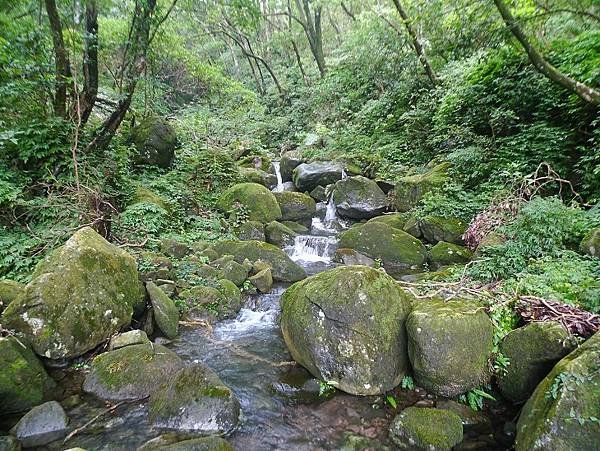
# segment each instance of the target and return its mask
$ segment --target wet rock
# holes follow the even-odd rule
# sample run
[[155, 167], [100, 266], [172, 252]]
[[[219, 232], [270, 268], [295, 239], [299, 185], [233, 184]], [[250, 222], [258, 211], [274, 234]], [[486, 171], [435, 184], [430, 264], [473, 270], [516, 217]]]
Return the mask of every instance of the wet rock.
[[226, 387], [214, 372], [204, 365], [196, 364], [183, 369], [170, 379], [165, 387], [155, 392], [151, 397], [149, 403], [149, 417], [154, 426], [162, 429], [203, 434], [225, 434], [230, 432], [237, 426], [240, 410], [240, 403], [230, 389]]
[[414, 372], [415, 383], [434, 394], [446, 397], [453, 397], [485, 384], [489, 380], [488, 359], [492, 352], [493, 330], [492, 322], [479, 304], [472, 302], [460, 300], [445, 301], [440, 299], [434, 299], [417, 303], [408, 317], [406, 325], [408, 336], [408, 353]]
[[41, 403], [48, 398], [55, 385], [54, 381], [49, 377], [43, 365], [29, 348], [25, 347], [13, 337], [0, 337], [0, 401], [0, 416], [7, 414], [22, 412]]
[[298, 234], [308, 234], [309, 232], [309, 228], [303, 225], [293, 221], [281, 221], [281, 223]]
[[187, 306], [186, 318], [194, 319], [205, 319], [209, 321], [221, 320], [235, 317], [241, 308], [242, 304], [241, 292], [234, 283], [226, 279], [221, 279], [216, 282], [215, 286], [196, 286], [184, 291], [180, 294], [180, 298], [183, 299]]
[[322, 394], [321, 383], [302, 367], [297, 366], [291, 368], [276, 381], [271, 384], [275, 393], [285, 398], [290, 402], [297, 404], [309, 404], [330, 398], [335, 393], [334, 389]]
[[294, 221], [309, 226], [316, 211], [316, 204], [312, 197], [299, 192], [280, 192], [274, 194], [280, 207], [282, 214], [282, 220], [287, 221]]
[[260, 271], [254, 275], [249, 278], [250, 282], [254, 285], [259, 292], [264, 293], [268, 293], [271, 289], [273, 284], [273, 280], [270, 267]]
[[600, 424], [597, 419], [600, 418], [600, 333], [596, 332], [592, 337], [557, 363], [552, 370], [537, 387], [532, 395], [523, 407], [517, 426], [517, 433], [515, 447], [516, 451], [542, 450], [547, 451], [565, 451], [569, 450], [590, 451], [597, 449], [600, 435]]
[[310, 192], [319, 185], [326, 186], [341, 179], [343, 167], [339, 163], [329, 162], [315, 162], [311, 163], [303, 163], [299, 165], [294, 169], [292, 179], [299, 191], [304, 192]]
[[429, 215], [419, 220], [419, 226], [424, 239], [428, 242], [432, 244], [442, 241], [460, 245], [464, 244], [462, 237], [468, 225], [467, 223], [457, 218], [447, 218]]
[[448, 181], [447, 171], [450, 166], [449, 163], [442, 163], [425, 172], [411, 175], [400, 178], [395, 187], [394, 192], [394, 207], [401, 212], [406, 212], [417, 206], [420, 201], [425, 194], [443, 186]]
[[565, 328], [558, 322], [534, 322], [510, 332], [502, 341], [499, 348], [501, 353], [510, 360], [510, 364], [506, 369], [506, 373], [498, 378], [498, 387], [505, 398], [513, 402], [521, 402], [526, 400], [536, 387], [558, 361], [574, 349], [576, 345]]
[[378, 441], [374, 439], [351, 433], [344, 433], [343, 440], [340, 451], [389, 451], [390, 449], [389, 447], [384, 445]]
[[240, 206], [244, 208], [247, 215], [248, 220], [264, 223], [268, 223], [272, 221], [281, 219], [281, 210], [273, 193], [268, 189], [260, 184], [252, 183], [241, 183], [233, 186], [226, 190], [219, 199], [217, 203], [218, 208], [226, 213], [238, 211]]
[[387, 197], [375, 182], [367, 178], [360, 176], [354, 176], [339, 181], [335, 183], [332, 193], [337, 212], [340, 216], [353, 219], [369, 219], [379, 215], [387, 208], [388, 204]]
[[21, 451], [21, 445], [17, 439], [14, 436], [8, 435], [4, 436], [0, 436], [0, 451]]
[[427, 255], [426, 249], [420, 241], [407, 233], [380, 222], [368, 222], [368, 223], [356, 226], [342, 233], [340, 237], [340, 248], [351, 248], [373, 259], [380, 259], [386, 268], [419, 268], [425, 263]]
[[255, 221], [246, 221], [237, 228], [236, 232], [236, 236], [241, 240], [252, 240], [265, 241], [265, 237], [264, 226], [261, 222]]
[[156, 344], [139, 344], [125, 347], [98, 355], [92, 362], [90, 371], [86, 377], [83, 386], [83, 390], [101, 399], [109, 401], [118, 401], [145, 398], [156, 390], [165, 380], [184, 366], [182, 360], [173, 352], [163, 346]]
[[280, 170], [283, 183], [284, 182], [292, 181], [292, 178], [294, 169], [305, 161], [300, 152], [291, 151], [283, 154], [280, 161]]
[[20, 294], [24, 291], [25, 285], [15, 281], [5, 279], [0, 281], [0, 313]]
[[234, 451], [234, 448], [223, 438], [216, 436], [211, 436], [189, 439], [184, 439], [176, 434], [164, 434], [143, 444], [137, 451]]
[[134, 160], [137, 165], [150, 165], [165, 168], [170, 167], [174, 158], [175, 149], [177, 145], [177, 138], [174, 128], [166, 121], [157, 117], [148, 117], [140, 122], [132, 131], [132, 140], [135, 145], [137, 151]]
[[130, 323], [134, 309], [144, 302], [144, 292], [138, 281], [138, 274], [135, 259], [123, 250], [111, 244], [89, 227], [85, 227], [76, 232], [64, 245], [58, 248], [38, 264], [31, 281], [20, 296], [12, 302], [2, 315], [1, 320], [4, 327], [22, 332], [37, 354], [53, 359], [76, 357], [104, 342], [122, 327]]
[[276, 221], [274, 221], [266, 225], [265, 229], [266, 241], [269, 243], [284, 248], [282, 247], [288, 246], [294, 243], [294, 240], [297, 235], [293, 230], [282, 224]]
[[463, 264], [468, 262], [472, 258], [472, 253], [465, 247], [443, 241], [439, 241], [430, 251], [430, 256], [429, 260], [434, 268], [438, 268], [454, 264]]
[[436, 408], [451, 411], [457, 414], [461, 419], [463, 426], [471, 430], [475, 430], [483, 434], [488, 434], [492, 432], [492, 424], [490, 418], [483, 412], [474, 410], [469, 406], [457, 402], [452, 400], [444, 400], [446, 399], [436, 401]]
[[600, 257], [600, 228], [594, 228], [589, 231], [585, 236], [580, 244], [580, 252], [594, 257]]
[[184, 243], [171, 238], [165, 238], [161, 240], [161, 252], [167, 256], [175, 258], [180, 259], [191, 253], [191, 247]]
[[245, 280], [247, 279], [250, 268], [234, 260], [234, 255], [225, 255], [211, 262], [211, 266], [219, 270], [220, 277], [229, 280], [238, 286], [242, 286]]
[[387, 214], [375, 217], [369, 220], [368, 222], [381, 222], [386, 224], [396, 229], [403, 230], [405, 225], [408, 218], [408, 215], [404, 213], [394, 213], [392, 214]]
[[361, 265], [371, 267], [377, 266], [374, 260], [360, 253], [353, 249], [343, 248], [337, 248], [334, 254], [333, 260], [338, 263], [341, 263], [348, 266], [357, 265]]
[[328, 196], [326, 188], [320, 185], [316, 186], [311, 192], [310, 190], [310, 196], [318, 202], [325, 202], [328, 200]]
[[150, 341], [147, 335], [144, 331], [140, 330], [133, 330], [120, 334], [112, 338], [109, 345], [109, 350], [113, 350], [132, 345], [149, 343]]
[[400, 449], [411, 450], [444, 451], [449, 451], [463, 440], [463, 428], [461, 419], [456, 413], [441, 409], [409, 407], [396, 416], [390, 427], [390, 436], [392, 440]]
[[237, 241], [223, 240], [214, 244], [212, 248], [216, 255], [234, 255], [236, 261], [241, 262], [247, 259], [253, 262], [259, 260], [266, 262], [271, 266], [274, 281], [287, 282], [294, 282], [305, 278], [306, 274], [303, 268], [290, 259], [286, 253], [274, 245], [257, 241]]
[[288, 288], [282, 298], [281, 328], [285, 342], [294, 359], [319, 379], [327, 381], [335, 387], [352, 394], [369, 395], [382, 393], [397, 386], [407, 369], [406, 338], [404, 325], [410, 306], [409, 298], [397, 285], [391, 277], [382, 272], [362, 266], [345, 266], [318, 274]]
[[42, 446], [65, 436], [67, 432], [67, 428], [69, 420], [61, 405], [55, 401], [51, 401], [35, 407], [22, 417], [10, 432], [21, 442], [23, 447], [28, 448]]
[[240, 179], [244, 182], [254, 183], [259, 184], [269, 189], [274, 188], [277, 184], [277, 178], [275, 174], [268, 173], [263, 170], [254, 168], [245, 168], [241, 167], [243, 168], [239, 168]]
[[151, 303], [153, 308], [154, 316], [157, 325], [163, 334], [168, 338], [173, 338], [177, 336], [178, 332], [179, 312], [174, 302], [159, 288], [152, 282], [148, 282], [146, 285], [146, 289], [149, 295]]
[[217, 288], [221, 294], [220, 302], [217, 310], [219, 319], [227, 319], [236, 317], [242, 306], [242, 295], [240, 290], [232, 281], [225, 279], [220, 279], [217, 283]]

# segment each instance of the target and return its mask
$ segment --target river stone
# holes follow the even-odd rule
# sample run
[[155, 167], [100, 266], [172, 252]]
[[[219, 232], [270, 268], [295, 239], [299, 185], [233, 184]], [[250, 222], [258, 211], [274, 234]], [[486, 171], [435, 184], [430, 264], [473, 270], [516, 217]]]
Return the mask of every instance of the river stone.
[[55, 385], [54, 381], [48, 376], [44, 367], [35, 354], [29, 348], [25, 347], [13, 337], [0, 337], [0, 401], [0, 416], [25, 411], [41, 403], [48, 398]]
[[560, 323], [550, 321], [546, 322], [534, 322], [512, 331], [505, 336], [500, 345], [500, 352], [509, 359], [510, 363], [506, 370], [506, 374], [499, 377], [498, 384], [500, 391], [505, 398], [513, 402], [522, 402], [526, 400], [540, 382], [552, 369], [556, 362], [573, 350], [575, 345], [568, 332]]
[[325, 202], [328, 200], [328, 196], [326, 188], [320, 185], [316, 186], [311, 192], [310, 190], [310, 196], [318, 202]]
[[448, 410], [457, 414], [461, 419], [464, 428], [467, 428], [471, 431], [477, 431], [483, 434], [488, 434], [493, 432], [492, 423], [490, 419], [485, 412], [473, 410], [470, 406], [448, 399], [441, 399], [436, 401], [435, 406], [437, 409]]
[[377, 266], [374, 260], [360, 253], [353, 249], [343, 248], [337, 248], [334, 254], [333, 260], [338, 263], [341, 263], [348, 266], [357, 265], [361, 265], [371, 267]]
[[109, 345], [109, 350], [113, 350], [121, 348], [132, 345], [150, 343], [147, 334], [142, 330], [132, 330], [127, 332], [120, 334], [112, 338]]
[[596, 333], [578, 348], [559, 361], [537, 387], [522, 409], [517, 426], [517, 431], [515, 447], [516, 451], [568, 451], [572, 450], [583, 451], [593, 451], [598, 449], [598, 441], [600, 437], [600, 399], [600, 331]]
[[305, 278], [306, 274], [303, 268], [290, 259], [286, 253], [277, 247], [271, 244], [258, 241], [244, 241], [222, 240], [214, 244], [212, 248], [216, 255], [234, 255], [236, 261], [241, 262], [247, 259], [253, 262], [260, 260], [270, 264], [274, 281], [285, 282], [295, 282]]
[[149, 418], [156, 428], [201, 434], [226, 434], [232, 431], [237, 425], [240, 412], [240, 403], [229, 388], [225, 386], [216, 374], [207, 367], [201, 364], [195, 364], [179, 371], [164, 387], [152, 394], [149, 403]]
[[0, 314], [12, 301], [16, 299], [18, 295], [24, 291], [25, 285], [18, 282], [11, 280], [5, 279], [0, 281]]
[[587, 233], [583, 239], [580, 244], [580, 249], [581, 253], [589, 255], [593, 257], [600, 257], [600, 228], [594, 228]]
[[373, 259], [380, 259], [386, 267], [397, 269], [416, 268], [421, 266], [425, 263], [427, 256], [427, 250], [418, 239], [401, 230], [396, 229], [382, 222], [369, 222], [351, 228], [340, 235], [339, 248], [351, 248]]
[[237, 228], [236, 233], [237, 238], [241, 240], [252, 240], [265, 241], [266, 237], [265, 236], [264, 226], [261, 222], [255, 221], [246, 221]]
[[61, 438], [66, 435], [69, 420], [61, 405], [55, 401], [50, 401], [35, 407], [22, 417], [10, 432], [21, 442], [22, 447], [29, 448], [42, 446]]
[[168, 433], [160, 436], [147, 442], [136, 450], [139, 451], [234, 451], [234, 448], [223, 438], [216, 436], [210, 436], [183, 440], [178, 434]]
[[281, 328], [285, 342], [293, 358], [319, 379], [323, 380], [348, 393], [360, 395], [371, 395], [383, 393], [398, 385], [408, 367], [406, 351], [406, 333], [404, 324], [410, 308], [410, 300], [391, 277], [380, 271], [362, 266], [344, 266], [315, 275], [288, 288], [282, 298]]
[[260, 184], [252, 183], [242, 183], [234, 185], [228, 189], [222, 194], [217, 203], [218, 208], [224, 212], [227, 213], [237, 210], [241, 207], [245, 208], [248, 215], [246, 219], [263, 223], [267, 223], [272, 221], [281, 219], [281, 210], [273, 193], [268, 189]]
[[210, 321], [222, 320], [235, 317], [242, 306], [242, 300], [241, 293], [237, 286], [232, 282], [226, 279], [221, 279], [216, 282], [216, 287], [210, 286], [195, 286], [180, 293], [180, 298], [183, 299], [187, 307], [186, 317], [193, 319], [204, 319]]
[[283, 183], [284, 182], [292, 181], [293, 172], [295, 168], [304, 162], [301, 152], [291, 151], [283, 154], [280, 160], [280, 171]]
[[275, 245], [282, 248], [286, 246], [292, 245], [297, 234], [296, 232], [284, 225], [276, 221], [274, 221], [266, 225], [265, 229], [266, 241], [271, 244]]
[[370, 219], [383, 213], [388, 205], [387, 197], [375, 182], [363, 176], [354, 176], [339, 181], [335, 183], [332, 193], [337, 212], [340, 216], [352, 219]]
[[271, 268], [267, 268], [260, 271], [254, 275], [249, 278], [250, 282], [254, 285], [259, 292], [264, 293], [268, 293], [271, 289], [273, 284], [273, 280], [271, 270]]
[[343, 168], [339, 163], [331, 162], [314, 162], [312, 163], [303, 163], [296, 167], [293, 172], [293, 182], [301, 192], [310, 192], [319, 185], [324, 186], [334, 183], [342, 178], [342, 172]]
[[170, 259], [160, 254], [152, 252], [144, 252], [139, 256], [140, 262], [139, 266], [148, 268], [140, 271], [140, 279], [144, 282], [152, 280], [153, 281], [158, 279], [169, 280], [175, 280], [175, 274], [173, 270], [173, 265]]
[[140, 344], [129, 346], [101, 354], [94, 358], [91, 364], [91, 368], [83, 383], [83, 390], [103, 400], [112, 401], [132, 400], [145, 398], [155, 391], [165, 380], [184, 366], [182, 360], [172, 351], [159, 344]]
[[192, 250], [191, 247], [184, 243], [172, 238], [163, 238], [160, 243], [161, 247], [161, 252], [166, 255], [173, 258], [180, 259], [191, 253]]
[[417, 206], [425, 194], [443, 186], [448, 180], [447, 171], [451, 164], [445, 162], [434, 167], [430, 170], [424, 173], [415, 174], [403, 177], [398, 181], [394, 189], [394, 207], [401, 212], [406, 212]]
[[309, 226], [316, 211], [316, 204], [313, 198], [303, 193], [297, 192], [280, 192], [274, 194], [280, 207], [282, 214], [282, 220], [287, 221], [294, 221]]
[[122, 327], [130, 323], [134, 309], [144, 302], [145, 295], [139, 282], [135, 259], [125, 251], [110, 243], [88, 226], [77, 231], [63, 246], [56, 249], [38, 264], [30, 282], [22, 294], [15, 299], [4, 312], [0, 320], [4, 327], [21, 332], [30, 343], [37, 354], [53, 359], [70, 358], [81, 355], [107, 340]]
[[400, 450], [450, 451], [463, 440], [463, 427], [461, 419], [457, 414], [448, 410], [429, 408], [409, 407], [395, 417], [390, 427], [390, 437]]
[[15, 437], [11, 435], [6, 435], [4, 436], [0, 436], [0, 451], [21, 451], [21, 445]]
[[408, 317], [406, 324], [408, 339], [408, 352], [414, 373], [415, 383], [434, 394], [446, 397], [456, 396], [483, 385], [489, 381], [488, 359], [492, 353], [493, 335], [493, 323], [479, 304], [463, 300], [445, 301], [441, 299], [433, 299], [417, 303]]
[[471, 259], [472, 253], [465, 247], [443, 241], [439, 241], [430, 251], [430, 262], [434, 268], [438, 268], [454, 264], [465, 264]]
[[154, 318], [158, 327], [166, 337], [171, 339], [176, 337], [178, 333], [179, 312], [177, 307], [173, 301], [159, 288], [152, 282], [147, 282], [146, 287], [154, 312]]
[[293, 221], [281, 221], [281, 223], [293, 231], [298, 234], [308, 234], [309, 232], [309, 228], [303, 225]]
[[227, 279], [221, 279], [217, 281], [217, 288], [221, 295], [220, 303], [217, 309], [218, 313], [218, 318], [219, 320], [235, 318], [242, 307], [242, 294], [239, 288], [234, 283]]
[[386, 224], [392, 227], [400, 230], [404, 230], [404, 227], [409, 216], [405, 213], [394, 213], [392, 214], [386, 214], [372, 218], [367, 222], [381, 222]]
[[137, 126], [132, 129], [132, 139], [137, 151], [134, 160], [136, 164], [159, 166], [157, 167], [167, 168], [171, 166], [174, 156], [175, 149], [177, 145], [177, 137], [174, 128], [166, 121], [157, 117], [149, 117], [142, 120]]
[[269, 189], [274, 188], [277, 184], [277, 179], [276, 175], [264, 171], [260, 169], [252, 168], [248, 168], [241, 167], [239, 170], [240, 180], [244, 182], [256, 183], [264, 186]]
[[247, 279], [250, 268], [242, 264], [235, 261], [233, 255], [226, 255], [228, 256], [223, 256], [211, 262], [211, 266], [217, 269], [221, 277], [221, 278], [229, 280], [238, 286], [242, 286], [245, 280]]
[[430, 215], [419, 220], [419, 225], [423, 238], [428, 242], [432, 244], [442, 241], [460, 245], [464, 244], [462, 237], [468, 225], [467, 223], [458, 218], [445, 218], [443, 217]]

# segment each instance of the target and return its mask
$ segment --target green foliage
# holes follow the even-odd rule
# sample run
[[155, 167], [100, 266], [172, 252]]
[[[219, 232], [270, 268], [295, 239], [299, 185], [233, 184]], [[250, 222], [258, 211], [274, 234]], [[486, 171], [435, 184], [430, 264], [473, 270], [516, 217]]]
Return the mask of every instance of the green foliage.
[[415, 389], [415, 385], [414, 381], [412, 377], [408, 375], [405, 375], [402, 379], [400, 384], [402, 389], [411, 391]]
[[396, 398], [392, 395], [391, 394], [386, 396], [386, 401], [390, 406], [393, 409], [397, 409], [397, 403]]
[[470, 406], [472, 410], [478, 411], [483, 410], [484, 406], [484, 400], [487, 399], [494, 401], [496, 400], [493, 396], [481, 389], [473, 389], [462, 395], [458, 397], [459, 401]]

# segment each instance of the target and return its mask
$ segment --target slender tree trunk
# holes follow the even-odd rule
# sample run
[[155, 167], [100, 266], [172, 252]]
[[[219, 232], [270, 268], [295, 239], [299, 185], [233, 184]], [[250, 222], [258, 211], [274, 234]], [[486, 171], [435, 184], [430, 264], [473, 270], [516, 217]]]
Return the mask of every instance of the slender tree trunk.
[[437, 85], [438, 80], [436, 75], [432, 68], [418, 37], [416, 32], [412, 26], [410, 19], [399, 0], [392, 0], [399, 14], [406, 29], [412, 40], [413, 47], [428, 77], [433, 85]]
[[515, 37], [520, 43], [528, 55], [531, 62], [539, 71], [551, 80], [577, 95], [585, 101], [596, 105], [600, 105], [600, 92], [584, 84], [573, 79], [560, 71], [544, 59], [544, 58], [532, 45], [518, 24], [516, 20], [503, 0], [493, 0], [502, 17], [506, 25]]
[[324, 76], [326, 72], [326, 65], [324, 56], [322, 34], [322, 6], [316, 6], [313, 16], [309, 0], [296, 0], [296, 5], [301, 18], [296, 20], [301, 24], [305, 32], [312, 53], [321, 75]]
[[345, 4], [342, 0], [341, 5], [341, 6], [343, 10], [352, 20], [352, 21], [356, 21], [356, 17], [355, 16], [351, 11]]
[[297, 64], [301, 73], [305, 85], [308, 86], [308, 80], [302, 64], [301, 57], [299, 50], [295, 41], [292, 38], [291, 42], [294, 52], [296, 59]]
[[84, 56], [83, 68], [84, 80], [83, 94], [81, 97], [81, 120], [82, 124], [86, 123], [90, 115], [95, 104], [98, 92], [98, 32], [97, 9], [96, 0], [88, 0], [86, 5], [85, 20], [85, 26], [86, 30]]
[[62, 26], [56, 5], [55, 0], [45, 0], [45, 6], [49, 21], [53, 41], [55, 64], [55, 73], [56, 81], [55, 92], [53, 100], [53, 108], [56, 115], [62, 117], [66, 117], [67, 111], [67, 88], [68, 82], [71, 76], [70, 65], [66, 48], [64, 42], [62, 32]]

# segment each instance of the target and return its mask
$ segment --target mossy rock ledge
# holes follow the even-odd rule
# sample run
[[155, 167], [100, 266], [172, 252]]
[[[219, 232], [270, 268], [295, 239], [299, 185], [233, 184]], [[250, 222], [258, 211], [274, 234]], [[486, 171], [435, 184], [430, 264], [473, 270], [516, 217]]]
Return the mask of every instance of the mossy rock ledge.
[[448, 218], [439, 216], [429, 215], [423, 218], [418, 220], [418, 225], [424, 240], [431, 244], [435, 244], [441, 241], [460, 245], [464, 244], [462, 237], [466, 230], [468, 225], [467, 223], [459, 218], [453, 217]]
[[293, 285], [282, 296], [281, 328], [285, 342], [294, 359], [318, 379], [331, 383], [338, 389], [357, 395], [373, 395], [382, 393], [398, 385], [408, 366], [405, 321], [410, 309], [410, 299], [391, 277], [381, 271], [362, 266], [345, 266], [321, 273]]
[[177, 138], [175, 130], [166, 120], [154, 116], [143, 119], [137, 126], [133, 128], [131, 137], [137, 152], [134, 158], [135, 163], [141, 165], [152, 165], [164, 168], [170, 167], [173, 161], [175, 149], [177, 145]]
[[517, 431], [515, 447], [516, 451], [597, 451], [600, 438], [600, 424], [597, 419], [600, 418], [600, 331], [596, 333], [578, 348], [559, 361], [537, 387], [522, 409], [517, 426]]
[[417, 303], [409, 315], [406, 324], [408, 339], [408, 353], [413, 368], [415, 381], [418, 385], [435, 394], [446, 397], [456, 396], [483, 385], [489, 381], [488, 360], [492, 352], [493, 336], [493, 324], [481, 306], [477, 303], [458, 299], [449, 301], [438, 299], [432, 299]]
[[231, 390], [225, 386], [216, 374], [206, 366], [200, 364], [196, 364], [185, 368], [172, 377], [165, 386], [151, 395], [149, 403], [149, 417], [155, 427], [164, 430], [202, 434], [225, 434], [231, 432], [237, 425], [240, 412], [240, 403]]
[[303, 193], [285, 191], [283, 192], [274, 193], [276, 199], [281, 209], [282, 215], [282, 221], [291, 221], [298, 222], [307, 226], [310, 226], [312, 219], [316, 212], [316, 204], [313, 198]]
[[70, 358], [78, 356], [96, 347], [131, 322], [133, 311], [143, 304], [145, 293], [139, 281], [135, 259], [125, 251], [110, 243], [88, 226], [76, 232], [65, 244], [52, 252], [38, 264], [30, 282], [22, 293], [5, 310], [0, 320], [4, 327], [17, 331], [24, 335], [36, 353], [51, 359]]
[[447, 172], [451, 163], [444, 162], [435, 166], [426, 172], [408, 175], [399, 179], [394, 189], [394, 207], [401, 212], [406, 212], [417, 206], [425, 194], [443, 186], [449, 179]]
[[363, 219], [370, 219], [383, 213], [388, 205], [387, 197], [375, 182], [363, 176], [354, 176], [339, 181], [335, 183], [332, 194], [337, 213], [343, 217], [360, 220]]
[[268, 189], [262, 185], [255, 183], [240, 183], [229, 188], [222, 194], [217, 203], [218, 208], [226, 213], [233, 212], [241, 206], [245, 208], [248, 215], [247, 219], [251, 221], [255, 221], [263, 223], [267, 223], [281, 219], [282, 215], [279, 205], [273, 193]]
[[390, 427], [390, 437], [399, 449], [406, 450], [450, 451], [463, 440], [463, 426], [460, 416], [448, 410], [429, 408], [409, 407], [396, 416]]

